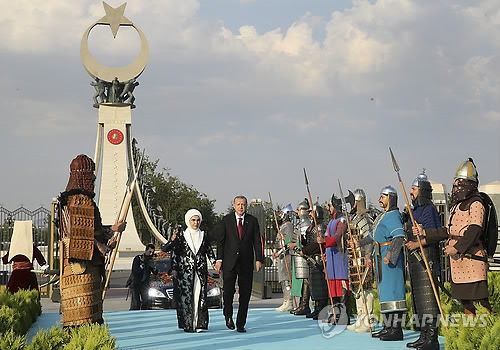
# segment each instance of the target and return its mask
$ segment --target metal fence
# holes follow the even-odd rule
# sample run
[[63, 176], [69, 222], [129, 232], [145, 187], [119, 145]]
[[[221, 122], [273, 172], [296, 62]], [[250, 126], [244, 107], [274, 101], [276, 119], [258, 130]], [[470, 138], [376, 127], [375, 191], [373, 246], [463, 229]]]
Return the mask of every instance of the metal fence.
[[[23, 221], [32, 220], [33, 242], [39, 249], [49, 265], [53, 265], [53, 251], [49, 248], [56, 246], [51, 231], [53, 232], [52, 222], [53, 212], [53, 207], [51, 211], [43, 206], [33, 211], [20, 207], [12, 211], [0, 206], [0, 255], [3, 256], [8, 253], [9, 249], [15, 221]], [[0, 285], [6, 285], [12, 272], [12, 264], [3, 264], [0, 258]], [[42, 296], [48, 296], [49, 292], [48, 288], [42, 288], [41, 293]], [[47, 282], [47, 278], [41, 278], [39, 275], [37, 276], [39, 284]], [[40, 267], [36, 261], [33, 261], [34, 269], [39, 269]]]

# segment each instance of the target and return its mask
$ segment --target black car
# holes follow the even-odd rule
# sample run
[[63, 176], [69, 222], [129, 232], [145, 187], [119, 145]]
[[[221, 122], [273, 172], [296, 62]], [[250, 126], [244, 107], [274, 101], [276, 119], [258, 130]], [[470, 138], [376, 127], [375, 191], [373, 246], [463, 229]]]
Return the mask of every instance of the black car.
[[[148, 294], [149, 296], [149, 304], [152, 309], [163, 309], [174, 308], [176, 307], [174, 297], [174, 287], [171, 272], [171, 258], [167, 257], [162, 258], [157, 258], [153, 259], [153, 266], [157, 273], [151, 276], [150, 287]], [[219, 274], [215, 273], [209, 273], [208, 281], [207, 298], [208, 307], [222, 308], [222, 289], [220, 285], [220, 281]]]

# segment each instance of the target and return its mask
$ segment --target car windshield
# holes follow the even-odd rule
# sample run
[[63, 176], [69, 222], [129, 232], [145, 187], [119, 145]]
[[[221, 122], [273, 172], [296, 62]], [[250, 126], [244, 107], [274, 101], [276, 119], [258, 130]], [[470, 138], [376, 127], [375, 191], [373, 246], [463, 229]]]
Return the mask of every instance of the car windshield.
[[163, 259], [159, 259], [155, 260], [155, 267], [158, 271], [159, 272], [168, 272], [171, 268], [171, 260], [170, 258], [167, 258]]

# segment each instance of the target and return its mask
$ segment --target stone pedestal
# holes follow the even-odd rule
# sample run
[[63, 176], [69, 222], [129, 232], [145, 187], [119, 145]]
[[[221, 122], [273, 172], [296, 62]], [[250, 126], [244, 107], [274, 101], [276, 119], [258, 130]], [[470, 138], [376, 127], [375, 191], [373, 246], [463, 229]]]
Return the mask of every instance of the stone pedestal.
[[[130, 105], [126, 104], [99, 104], [99, 121], [95, 155], [96, 173], [100, 175], [99, 188], [98, 192], [99, 196], [97, 200], [99, 208], [101, 213], [103, 224], [112, 224], [115, 222], [120, 209], [128, 180], [129, 170], [131, 167], [131, 112]], [[144, 251], [144, 246], [141, 242], [138, 235], [132, 213], [132, 206], [128, 210], [126, 230], [123, 232], [119, 247], [119, 252], [130, 251]]]

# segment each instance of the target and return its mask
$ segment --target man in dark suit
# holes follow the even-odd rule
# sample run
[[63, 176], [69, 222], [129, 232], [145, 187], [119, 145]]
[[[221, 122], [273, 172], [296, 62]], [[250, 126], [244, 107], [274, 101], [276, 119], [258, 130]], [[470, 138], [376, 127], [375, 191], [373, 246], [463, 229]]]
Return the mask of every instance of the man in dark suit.
[[254, 252], [256, 259], [255, 265], [256, 271], [260, 270], [263, 260], [263, 252], [261, 236], [257, 219], [253, 216], [246, 213], [247, 205], [247, 199], [243, 196], [236, 196], [233, 201], [233, 207], [235, 212], [224, 216], [215, 233], [215, 238], [217, 242], [217, 257], [216, 270], [223, 270], [224, 298], [224, 308], [223, 310], [226, 322], [226, 326], [230, 329], [234, 329], [235, 327], [232, 317], [233, 311], [233, 300], [235, 292], [235, 287], [236, 279], [238, 279], [239, 293], [239, 306], [236, 323], [237, 332], [246, 332], [245, 325], [247, 316], [248, 306], [252, 290], [253, 272]]

